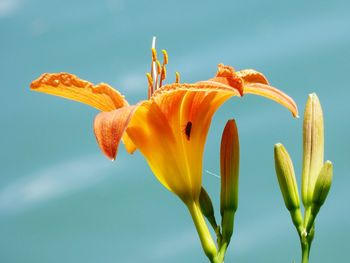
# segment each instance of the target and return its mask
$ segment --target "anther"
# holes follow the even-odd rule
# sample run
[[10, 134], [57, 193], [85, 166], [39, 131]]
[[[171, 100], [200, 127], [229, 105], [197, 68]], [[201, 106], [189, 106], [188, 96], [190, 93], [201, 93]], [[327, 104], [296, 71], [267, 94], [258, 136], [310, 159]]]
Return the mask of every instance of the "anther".
[[179, 83], [180, 81], [180, 76], [179, 72], [176, 72], [175, 75], [175, 83]]
[[159, 84], [159, 87], [162, 87], [163, 80], [165, 80], [166, 76], [166, 68], [164, 64], [162, 67]]
[[163, 65], [169, 64], [168, 63], [168, 55], [166, 50], [162, 50], [163, 56]]
[[157, 53], [155, 48], [152, 48], [152, 60], [154, 63], [157, 59]]
[[153, 79], [150, 73], [148, 73], [146, 74], [148, 81], [148, 99], [152, 96], [153, 92]]
[[166, 68], [164, 64], [162, 67], [161, 76], [161, 80], [165, 80], [166, 78]]
[[157, 70], [157, 74], [160, 74], [161, 72], [161, 65], [158, 59], [156, 62]]
[[148, 84], [149, 86], [153, 86], [153, 79], [150, 73], [147, 73], [146, 75], [148, 80]]

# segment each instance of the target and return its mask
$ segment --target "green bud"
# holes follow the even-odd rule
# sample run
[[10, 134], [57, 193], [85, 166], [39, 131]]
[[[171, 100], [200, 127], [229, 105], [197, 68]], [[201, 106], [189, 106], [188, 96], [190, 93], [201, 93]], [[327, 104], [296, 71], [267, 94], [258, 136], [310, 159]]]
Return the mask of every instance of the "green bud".
[[317, 179], [313, 196], [313, 206], [317, 206], [321, 207], [324, 203], [326, 199], [332, 183], [333, 171], [333, 166], [331, 162], [330, 161], [326, 161], [321, 170], [319, 174]]
[[199, 198], [199, 202], [201, 210], [203, 214], [208, 220], [214, 229], [218, 228], [217, 227], [216, 219], [215, 218], [213, 205], [211, 200], [208, 194], [204, 188], [202, 186]]
[[286, 149], [282, 144], [279, 143], [275, 145], [274, 150], [275, 168], [279, 184], [284, 201], [286, 206], [290, 213], [293, 223], [299, 231], [302, 225], [303, 221], [301, 212], [300, 207], [300, 202], [298, 189], [296, 180], [292, 161]]
[[275, 168], [279, 184], [284, 200], [286, 206], [289, 211], [297, 209], [300, 207], [299, 194], [293, 166], [290, 156], [285, 148], [282, 144], [279, 143], [274, 146]]
[[223, 241], [229, 243], [233, 232], [234, 216], [235, 212], [231, 210], [225, 210], [222, 217], [222, 237]]
[[221, 142], [220, 157], [221, 188], [220, 203], [220, 210], [222, 217], [222, 228], [223, 240], [229, 243], [233, 230], [233, 226], [234, 214], [237, 209], [238, 205], [238, 189], [239, 167], [239, 143], [238, 132], [236, 124], [234, 120], [229, 120], [226, 125], [224, 129]]
[[324, 138], [323, 115], [321, 105], [317, 96], [315, 93], [309, 95], [308, 101], [307, 101], [304, 115], [303, 132], [303, 156], [302, 179], [302, 196], [303, 202], [305, 207], [309, 207], [312, 203], [312, 199], [317, 177], [323, 165], [324, 153]]
[[317, 215], [321, 207], [324, 203], [326, 199], [331, 186], [333, 174], [333, 166], [331, 162], [330, 161], [326, 161], [321, 170], [317, 179], [313, 196], [311, 208], [309, 214], [310, 215], [305, 218], [306, 230], [308, 232], [309, 232], [314, 224]]

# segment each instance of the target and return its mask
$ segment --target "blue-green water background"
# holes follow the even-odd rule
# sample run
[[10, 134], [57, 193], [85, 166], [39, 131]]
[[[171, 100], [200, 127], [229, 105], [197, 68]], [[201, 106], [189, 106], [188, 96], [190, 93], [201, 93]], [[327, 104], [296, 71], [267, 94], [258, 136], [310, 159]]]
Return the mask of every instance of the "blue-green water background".
[[[350, 28], [349, 1], [142, 1], [104, 0], [99, 1], [35, 0], [0, 0], [0, 95], [1, 119], [0, 139], [0, 263], [113, 262], [207, 262], [202, 250], [192, 222], [183, 204], [155, 179], [139, 151], [130, 157], [121, 146], [117, 162], [110, 162], [100, 152], [94, 138], [92, 122], [97, 111], [85, 105], [29, 91], [29, 83], [44, 72], [68, 71], [94, 83], [106, 82], [119, 89], [132, 104], [146, 97], [147, 87], [145, 72], [149, 70], [151, 37], [156, 34], [158, 49], [166, 48], [170, 57], [168, 81], [173, 81], [175, 70], [180, 71], [184, 83], [211, 78], [215, 73], [217, 63], [229, 64], [238, 69], [254, 68], [265, 73], [272, 84], [294, 97], [302, 114], [308, 93], [317, 92], [324, 110], [325, 124], [325, 158], [333, 160], [335, 168], [334, 183], [327, 201], [317, 219], [316, 233], [311, 255], [311, 262], [348, 262], [350, 225], [349, 194], [349, 116]], [[281, 197], [274, 171], [273, 160], [273, 144], [283, 142], [292, 156], [299, 181], [301, 168], [301, 137], [302, 119], [293, 119], [290, 113], [280, 105], [259, 97], [248, 96], [230, 100], [216, 114], [211, 127], [205, 152], [204, 169], [219, 174], [219, 145], [222, 130], [227, 119], [236, 118], [239, 127], [241, 146], [241, 169], [239, 209], [236, 216], [234, 236], [225, 262], [291, 262], [300, 258], [299, 241]], [[218, 208], [220, 180], [204, 171], [204, 183]]]

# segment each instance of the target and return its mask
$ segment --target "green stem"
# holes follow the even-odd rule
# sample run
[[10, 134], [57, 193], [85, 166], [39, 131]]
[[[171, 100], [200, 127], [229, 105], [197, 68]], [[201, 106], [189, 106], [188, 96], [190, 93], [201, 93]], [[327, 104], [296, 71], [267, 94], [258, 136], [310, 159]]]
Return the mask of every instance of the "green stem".
[[302, 263], [308, 263], [309, 255], [309, 251], [310, 247], [308, 243], [308, 242], [303, 241], [301, 242], [302, 252]]
[[200, 208], [200, 206], [198, 202], [192, 201], [187, 204], [187, 206], [191, 215], [199, 236], [204, 252], [211, 262], [214, 262], [214, 259], [217, 255], [217, 250], [214, 242], [208, 228]]
[[228, 242], [224, 241], [223, 242], [216, 257], [214, 258], [213, 263], [223, 263], [224, 261], [224, 259], [228, 245]]

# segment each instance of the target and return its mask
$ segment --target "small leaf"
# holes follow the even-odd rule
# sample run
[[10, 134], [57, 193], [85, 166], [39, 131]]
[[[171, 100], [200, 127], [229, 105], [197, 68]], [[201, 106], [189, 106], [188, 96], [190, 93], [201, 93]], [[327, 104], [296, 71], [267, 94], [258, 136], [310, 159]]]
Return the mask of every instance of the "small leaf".
[[215, 218], [213, 205], [211, 200], [208, 194], [204, 188], [202, 186], [199, 198], [199, 202], [201, 210], [203, 214], [208, 220], [214, 229], [214, 231], [217, 227], [216, 219]]

